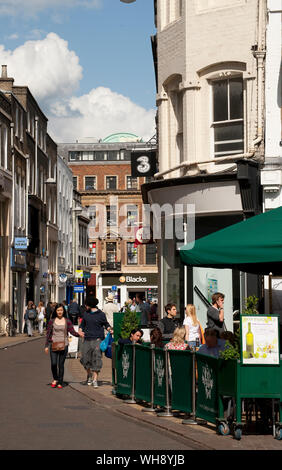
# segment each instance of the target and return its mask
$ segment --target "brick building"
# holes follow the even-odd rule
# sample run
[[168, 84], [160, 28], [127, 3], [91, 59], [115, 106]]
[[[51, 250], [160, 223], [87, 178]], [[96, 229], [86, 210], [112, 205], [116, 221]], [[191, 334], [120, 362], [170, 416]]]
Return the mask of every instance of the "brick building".
[[73, 174], [74, 187], [80, 192], [82, 205], [87, 207], [90, 215], [89, 238], [90, 262], [92, 276], [89, 284], [93, 288], [95, 283], [96, 294], [99, 299], [101, 308], [108, 294], [114, 291], [116, 303], [123, 305], [128, 297], [134, 297], [138, 291], [148, 298], [157, 298], [157, 260], [155, 244], [135, 245], [135, 234], [137, 229], [142, 223], [142, 199], [140, 189], [146, 178], [135, 178], [131, 176], [131, 151], [148, 148], [152, 149], [152, 145], [143, 143], [135, 136], [127, 134], [118, 134], [109, 137], [100, 142], [90, 143], [58, 144], [58, 150], [60, 155], [68, 161]]

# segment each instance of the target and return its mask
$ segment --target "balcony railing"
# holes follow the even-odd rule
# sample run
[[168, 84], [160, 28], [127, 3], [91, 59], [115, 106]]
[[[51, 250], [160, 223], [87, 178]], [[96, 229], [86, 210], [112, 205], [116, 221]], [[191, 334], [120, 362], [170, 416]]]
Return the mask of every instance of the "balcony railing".
[[101, 271], [121, 271], [121, 262], [101, 262]]

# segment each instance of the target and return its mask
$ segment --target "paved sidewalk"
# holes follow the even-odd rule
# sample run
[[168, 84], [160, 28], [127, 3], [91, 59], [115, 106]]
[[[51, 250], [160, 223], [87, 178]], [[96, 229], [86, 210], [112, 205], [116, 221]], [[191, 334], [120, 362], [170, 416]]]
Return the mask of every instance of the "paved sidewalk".
[[[198, 445], [199, 450], [282, 450], [282, 441], [278, 441], [270, 435], [243, 435], [240, 441], [235, 440], [232, 435], [226, 436], [221, 436], [216, 433], [215, 426], [211, 424], [203, 425], [187, 425], [181, 424], [184, 416], [179, 414], [169, 418], [165, 417], [158, 417], [156, 413], [143, 412], [143, 404], [126, 404], [124, 401], [112, 394], [112, 375], [111, 360], [107, 358], [103, 357], [103, 367], [99, 377], [99, 388], [95, 390], [92, 386], [84, 385], [86, 378], [86, 373], [80, 362], [79, 358], [68, 358], [66, 362], [65, 373], [65, 381], [68, 382], [70, 387], [82, 394], [101, 407], [110, 408], [112, 412], [120, 414], [130, 419], [136, 420], [144, 425], [153, 426], [161, 432], [165, 431], [179, 437], [180, 440], [187, 440]], [[37, 340], [43, 338], [36, 332], [34, 337], [27, 337], [27, 335], [18, 335], [15, 337], [0, 337], [0, 350], [23, 343]]]

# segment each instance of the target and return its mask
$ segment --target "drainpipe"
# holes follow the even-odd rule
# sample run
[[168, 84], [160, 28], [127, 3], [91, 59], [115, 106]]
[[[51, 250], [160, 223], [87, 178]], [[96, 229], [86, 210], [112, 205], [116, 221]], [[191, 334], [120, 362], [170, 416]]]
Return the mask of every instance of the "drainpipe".
[[38, 161], [38, 139], [38, 116], [35, 116], [35, 156], [34, 175], [34, 194], [37, 195], [37, 191], [38, 177], [37, 173]]
[[11, 246], [15, 245], [14, 244], [14, 237], [15, 233], [14, 229], [15, 221], [15, 165], [14, 144], [14, 123], [10, 123], [11, 139], [11, 146], [12, 166], [12, 204], [11, 219], [12, 229]]
[[26, 215], [25, 228], [25, 235], [28, 240], [28, 204], [29, 192], [30, 174], [30, 159], [29, 155], [26, 155], [26, 197], [25, 201], [26, 207], [25, 217]]

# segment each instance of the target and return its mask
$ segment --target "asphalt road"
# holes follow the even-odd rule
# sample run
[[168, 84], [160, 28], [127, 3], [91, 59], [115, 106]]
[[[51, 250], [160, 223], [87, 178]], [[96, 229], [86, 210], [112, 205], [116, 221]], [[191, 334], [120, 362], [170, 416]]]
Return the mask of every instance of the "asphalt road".
[[186, 450], [199, 449], [194, 443], [188, 444], [178, 436], [174, 438], [169, 434], [152, 429], [142, 423], [117, 415], [109, 410], [94, 403], [85, 396], [70, 387], [66, 387], [61, 390], [50, 388], [51, 377], [50, 358], [44, 354], [44, 339], [35, 341], [0, 350], [1, 385], [0, 390], [0, 415], [1, 419], [0, 434], [0, 450], [152, 450]]

